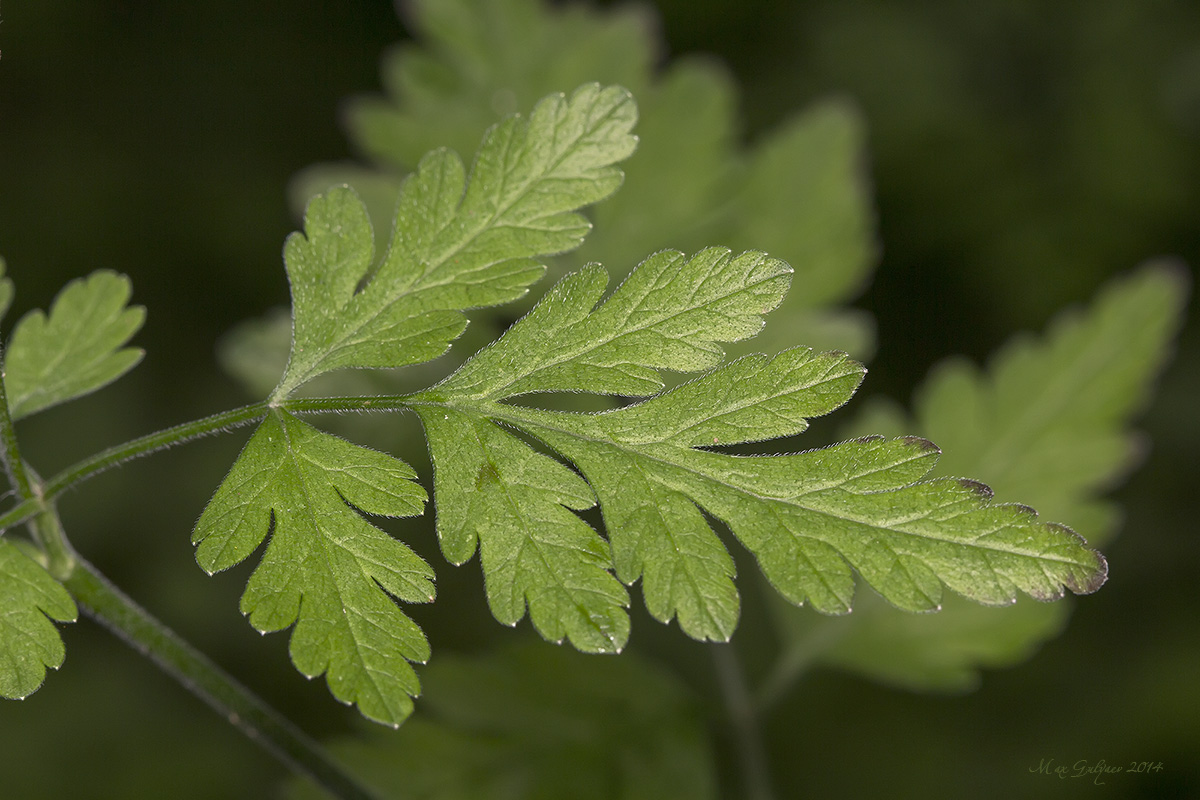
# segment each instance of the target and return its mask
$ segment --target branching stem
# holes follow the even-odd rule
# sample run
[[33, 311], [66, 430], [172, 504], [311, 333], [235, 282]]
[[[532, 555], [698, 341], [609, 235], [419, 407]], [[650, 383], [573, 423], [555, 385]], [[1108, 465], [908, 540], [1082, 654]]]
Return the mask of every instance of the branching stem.
[[[21, 455], [13, 422], [8, 403], [3, 371], [0, 369], [0, 452], [7, 472], [21, 505], [28, 507], [29, 512], [22, 521], [29, 522], [32, 535], [47, 556], [47, 569], [54, 577], [61, 579], [70, 573], [76, 566], [74, 554], [66, 540], [56, 514], [48, 504], [39, 478], [28, 466]], [[0, 364], [4, 363], [3, 349], [0, 345]], [[1, 533], [7, 526], [0, 526]]]
[[267, 413], [266, 403], [248, 406], [174, 427], [111, 448], [68, 468], [45, 485], [22, 459], [0, 375], [0, 453], [20, 503], [0, 518], [0, 531], [26, 521], [48, 560], [48, 571], [63, 583], [86, 613], [153, 662], [293, 771], [308, 777], [342, 800], [368, 800], [374, 795], [334, 762], [325, 750], [274, 709], [124, 594], [70, 548], [52, 499], [67, 488], [107, 468], [144, 454], [254, 421]]
[[[257, 422], [270, 411], [271, 405], [264, 401], [177, 425], [112, 447], [78, 462], [50, 478], [42, 488], [40, 498], [21, 492], [21, 501], [0, 516], [0, 532], [27, 521], [41, 512], [43, 502], [49, 502], [68, 489], [110, 468], [150, 453]], [[291, 399], [277, 404], [279, 408], [298, 414], [362, 411], [393, 411], [411, 408], [406, 396], [359, 396]], [[5, 427], [0, 420], [0, 431], [7, 452], [11, 422]]]

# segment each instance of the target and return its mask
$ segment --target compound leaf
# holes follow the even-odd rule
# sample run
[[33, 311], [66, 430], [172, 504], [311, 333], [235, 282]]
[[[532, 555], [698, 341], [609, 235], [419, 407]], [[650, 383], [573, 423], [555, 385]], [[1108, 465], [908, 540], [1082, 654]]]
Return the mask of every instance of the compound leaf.
[[135, 366], [144, 354], [142, 349], [123, 347], [142, 325], [146, 313], [141, 306], [127, 306], [132, 290], [128, 277], [100, 269], [84, 279], [72, 280], [55, 298], [48, 315], [40, 310], [31, 311], [17, 322], [5, 356], [5, 385], [12, 417], [18, 419], [54, 405], [91, 393], [115, 380]]
[[390, 248], [378, 266], [373, 265], [373, 236], [365, 207], [349, 187], [335, 188], [308, 204], [304, 234], [290, 236], [284, 252], [293, 296], [294, 340], [287, 371], [273, 396], [282, 397], [316, 375], [342, 367], [395, 367], [427, 361], [441, 354], [467, 325], [461, 310], [504, 303], [520, 297], [545, 270], [538, 257], [575, 248], [591, 226], [576, 210], [610, 195], [621, 183], [623, 173], [613, 165], [631, 154], [637, 140], [629, 133], [637, 115], [634, 103], [625, 89], [588, 84], [576, 90], [569, 99], [560, 94], [543, 98], [527, 119], [512, 115], [487, 131], [468, 178], [463, 162], [451, 150], [435, 150], [424, 157], [401, 191]]
[[425, 636], [388, 595], [406, 602], [430, 602], [434, 596], [432, 569], [406, 546], [367, 522], [360, 512], [396, 518], [421, 513], [426, 496], [410, 467], [397, 459], [319, 431], [284, 411], [274, 410], [256, 431], [200, 518], [193, 535], [199, 564], [210, 574], [230, 567], [247, 558], [270, 533], [270, 542], [242, 597], [241, 608], [259, 632], [278, 631], [295, 624], [289, 648], [295, 666], [310, 678], [325, 672], [332, 694], [344, 703], [356, 703], [365, 717], [396, 726], [409, 714], [420, 684], [409, 662], [424, 662], [430, 654]]
[[[471, 504], [498, 485], [504, 497], [519, 496], [520, 471], [485, 460], [483, 447], [466, 469], [453, 466], [465, 431], [482, 443], [504, 438], [506, 462], [549, 461], [497, 426], [503, 424], [533, 436], [576, 465], [599, 500], [617, 576], [628, 585], [641, 577], [648, 609], [661, 621], [677, 616], [684, 631], [697, 638], [728, 639], [739, 611], [731, 560], [702, 512], [720, 519], [757, 558], [766, 575], [787, 599], [830, 613], [847, 613], [853, 594], [853, 569], [894, 605], [910, 610], [936, 610], [944, 586], [981, 603], [1011, 604], [1019, 591], [1047, 601], [1061, 596], [1064, 586], [1076, 592], [1091, 592], [1103, 582], [1106, 564], [1069, 529], [1043, 522], [1025, 506], [990, 504], [991, 490], [971, 480], [924, 480], [939, 452], [927, 440], [867, 438], [787, 456], [738, 456], [698, 449], [789, 436], [805, 430], [808, 418], [830, 412], [850, 399], [865, 371], [843, 353], [792, 349], [771, 358], [750, 356], [716, 367], [701, 377], [628, 407], [594, 414], [556, 412], [505, 403], [515, 394], [544, 391], [645, 394], [658, 389], [657, 370], [706, 370], [721, 360], [721, 343], [746, 339], [761, 328], [761, 315], [780, 303], [790, 271], [783, 263], [751, 251], [737, 257], [715, 247], [688, 259], [670, 251], [648, 258], [603, 302], [604, 274], [594, 267], [566, 277], [523, 319], [438, 386], [410, 398], [426, 424], [435, 463], [435, 488], [440, 508], [456, 508], [438, 527], [443, 540], [466, 541], [451, 559], [461, 561], [489, 536], [487, 517]], [[542, 499], [576, 510], [591, 504], [578, 482], [572, 494]], [[575, 477], [561, 468], [559, 490]], [[493, 572], [485, 557], [483, 565], [490, 592]]]
[[22, 699], [38, 689], [44, 681], [46, 668], [58, 668], [64, 662], [65, 650], [60, 635], [50, 621], [71, 622], [78, 617], [77, 607], [66, 589], [10, 539], [0, 539], [0, 697]]

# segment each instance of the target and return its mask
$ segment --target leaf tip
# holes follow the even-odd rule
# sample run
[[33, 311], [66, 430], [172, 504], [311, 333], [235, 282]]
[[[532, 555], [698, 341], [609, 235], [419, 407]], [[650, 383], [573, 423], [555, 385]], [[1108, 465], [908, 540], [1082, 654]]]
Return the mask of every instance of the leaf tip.
[[[991, 487], [981, 482], [971, 479], [961, 478], [957, 480], [959, 485], [973, 492], [983, 500], [991, 500], [994, 496], [994, 492]], [[1018, 508], [1035, 513], [1025, 505]]]
[[[923, 451], [936, 453], [940, 455], [942, 451], [935, 443], [923, 437], [912, 435], [900, 437], [900, 441], [907, 445]], [[870, 439], [884, 437], [866, 437]]]
[[1067, 588], [1077, 595], [1082, 595], [1094, 593], [1106, 583], [1108, 576], [1108, 563], [1103, 554], [1091, 549], [1090, 553], [1095, 557], [1095, 567], [1091, 572], [1084, 575], [1070, 575], [1065, 583]]

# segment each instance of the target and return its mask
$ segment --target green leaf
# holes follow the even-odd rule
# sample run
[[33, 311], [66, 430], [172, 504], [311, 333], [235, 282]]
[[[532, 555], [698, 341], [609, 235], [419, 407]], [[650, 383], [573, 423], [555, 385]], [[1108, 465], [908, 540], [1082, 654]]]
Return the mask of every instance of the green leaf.
[[[1151, 264], [1106, 288], [1088, 308], [1061, 315], [1042, 337], [1018, 336], [996, 353], [985, 373], [959, 359], [938, 365], [915, 395], [914, 421], [895, 408], [878, 404], [859, 417], [850, 432], [919, 430], [947, 448], [935, 472], [945, 475], [973, 474], [985, 479], [1003, 497], [1021, 497], [1058, 518], [1084, 521], [1090, 542], [1110, 539], [1119, 510], [1101, 496], [1134, 462], [1144, 447], [1128, 426], [1169, 353], [1182, 316], [1187, 276], [1172, 264]], [[1060, 632], [1071, 607], [1023, 602], [1002, 611], [949, 602], [938, 616], [912, 618], [877, 604], [866, 604], [846, 619], [822, 620], [780, 609], [780, 628], [796, 648], [811, 650], [813, 642], [822, 642], [817, 661], [915, 689], [966, 689], [978, 683], [980, 667], [1007, 666], [1028, 658], [1039, 644]]]
[[144, 323], [145, 311], [141, 306], [127, 306], [132, 290], [128, 277], [102, 269], [83, 279], [72, 280], [55, 298], [48, 316], [40, 310], [31, 311], [17, 322], [5, 358], [5, 384], [12, 418], [16, 420], [46, 408], [93, 392], [122, 376], [140, 361], [144, 353], [141, 349], [123, 347]]
[[292, 661], [309, 678], [326, 672], [332, 694], [344, 703], [356, 703], [365, 717], [396, 726], [409, 714], [420, 684], [409, 662], [427, 661], [430, 651], [424, 635], [387, 595], [406, 602], [430, 602], [434, 596], [432, 569], [409, 548], [368, 523], [360, 512], [399, 518], [420, 513], [426, 496], [410, 467], [399, 460], [318, 431], [285, 411], [273, 410], [255, 433], [202, 515], [193, 534], [199, 565], [211, 574], [245, 560], [271, 532], [270, 542], [242, 597], [241, 608], [257, 631], [278, 631], [296, 624], [289, 644]]
[[612, 561], [606, 544], [594, 530], [567, 509], [582, 510], [595, 504], [587, 484], [559, 462], [536, 452], [490, 423], [450, 409], [420, 410], [437, 468], [438, 532], [443, 552], [452, 563], [461, 564], [472, 556], [479, 541], [489, 604], [498, 621], [514, 626], [525, 614], [527, 603], [534, 626], [546, 639], [557, 642], [568, 637], [577, 648], [591, 652], [620, 652], [628, 638], [627, 593], [607, 570]]
[[[434, 460], [440, 537], [467, 545], [452, 549], [451, 561], [468, 558], [478, 537], [486, 554], [493, 522], [486, 496], [522, 497], [528, 483], [517, 466], [527, 460], [550, 463], [497, 425], [515, 427], [548, 445], [578, 468], [599, 499], [617, 576], [629, 585], [641, 577], [648, 610], [661, 621], [675, 617], [692, 637], [727, 640], [736, 624], [738, 604], [732, 561], [701, 511], [720, 519], [756, 558], [767, 577], [787, 599], [833, 614], [850, 611], [855, 571], [894, 605], [910, 610], [937, 609], [944, 585], [980, 603], [1013, 603], [1018, 590], [1044, 601], [1060, 597], [1064, 586], [1076, 592], [1091, 592], [1104, 581], [1105, 561], [1067, 528], [1040, 520], [1025, 506], [991, 504], [987, 486], [959, 479], [924, 480], [939, 452], [925, 439], [860, 439], [820, 450], [781, 456], [736, 456], [696, 448], [758, 441], [800, 433], [810, 418], [830, 412], [850, 399], [864, 371], [844, 354], [792, 349], [771, 358], [751, 356], [719, 366], [699, 378], [630, 406], [599, 414], [561, 413], [502, 402], [519, 393], [561, 390], [643, 394], [658, 389], [657, 370], [705, 370], [720, 361], [721, 343], [746, 339], [761, 328], [760, 315], [777, 306], [787, 286], [788, 266], [753, 251], [734, 258], [716, 248], [689, 259], [668, 251], [646, 260], [602, 303], [605, 275], [596, 267], [568, 276], [504, 336], [439, 385], [411, 398], [427, 428]], [[539, 502], [580, 509], [591, 503], [580, 487], [566, 493], [569, 473], [559, 467], [558, 495], [543, 491]], [[481, 442], [504, 441], [503, 460], [487, 461], [488, 447], [480, 447], [466, 467], [460, 446], [468, 435]], [[555, 524], [543, 509], [537, 535], [550, 538]], [[504, 563], [522, 550], [509, 544], [498, 555]], [[490, 594], [494, 571], [485, 556], [483, 566]], [[545, 490], [547, 466], [532, 483]], [[510, 528], [507, 541], [521, 540]]]
[[[777, 306], [786, 291], [791, 271], [785, 263], [751, 250], [733, 259], [726, 248], [710, 248], [689, 259], [677, 251], [663, 251], [645, 260], [601, 307], [595, 308], [607, 285], [609, 275], [596, 264], [564, 278], [533, 311], [434, 390], [490, 400], [538, 391], [568, 391], [645, 396], [662, 390], [659, 369], [691, 373], [716, 366], [725, 354], [720, 344], [754, 336], [763, 326], [762, 315]], [[552, 350], [543, 344], [551, 339], [554, 343]]]
[[1170, 352], [1180, 325], [1187, 292], [1187, 273], [1175, 263], [1153, 263], [1105, 288], [1087, 310], [1071, 310], [1057, 317], [1043, 337], [1017, 336], [992, 357], [985, 374], [961, 358], [940, 364], [914, 395], [915, 419], [908, 425], [935, 439], [948, 450], [944, 474], [979, 474], [1002, 496], [1027, 498], [1059, 519], [1086, 521], [1090, 539], [1108, 540], [1118, 519], [1117, 511], [1099, 496], [1137, 463], [1146, 445], [1129, 427], [1135, 412], [1140, 409]]
[[823, 100], [787, 119], [746, 147], [741, 142], [737, 92], [730, 73], [710, 59], [684, 57], [660, 66], [655, 20], [642, 9], [623, 7], [601, 11], [573, 5], [561, 7], [530, 0], [435, 0], [414, 3], [406, 19], [421, 38], [395, 48], [381, 66], [387, 97], [359, 99], [350, 106], [349, 138], [376, 163], [373, 171], [350, 165], [322, 165], [306, 171], [295, 184], [302, 197], [344, 181], [368, 197], [383, 198], [370, 206], [372, 219], [389, 219], [394, 203], [381, 188], [397, 182], [428, 149], [446, 143], [463, 153], [496, 118], [545, 94], [593, 80], [625, 86], [639, 99], [639, 150], [626, 164], [625, 190], [595, 207], [596, 230], [578, 251], [558, 261], [571, 268], [595, 261], [613, 267], [635, 264], [646, 253], [665, 246], [692, 252], [716, 241], [738, 249], [762, 248], [796, 266], [807, 289], [790, 297], [785, 307], [787, 342], [845, 349], [863, 358], [874, 348], [870, 318], [833, 305], [854, 296], [864, 284], [877, 257], [865, 148], [865, 126], [858, 110], [844, 99]]
[[26, 554], [11, 539], [0, 539], [0, 697], [22, 699], [38, 689], [44, 681], [46, 667], [57, 669], [64, 662], [65, 652], [62, 640], [51, 619], [61, 622], [74, 622], [78, 615], [76, 605], [67, 591], [45, 569]]
[[[500, 799], [649, 800], [699, 800], [718, 796], [713, 754], [699, 707], [678, 679], [627, 653], [619, 659], [593, 659], [571, 651], [526, 643], [484, 656], [438, 658], [425, 672], [426, 689], [420, 710], [397, 733], [383, 732], [333, 743], [332, 750], [384, 797], [448, 800]], [[315, 789], [295, 781], [288, 796], [316, 797]]]
[[290, 237], [284, 250], [293, 297], [294, 335], [291, 360], [274, 397], [283, 397], [310, 378], [333, 369], [348, 367], [395, 367], [427, 361], [441, 354], [466, 326], [463, 309], [501, 304], [520, 297], [545, 270], [537, 257], [576, 248], [591, 225], [575, 210], [609, 196], [621, 183], [622, 173], [613, 165], [631, 154], [637, 140], [629, 133], [637, 115], [633, 101], [625, 89], [588, 84], [568, 98], [554, 94], [541, 100], [527, 119], [512, 115], [488, 131], [468, 177], [461, 159], [449, 149], [427, 154], [401, 191], [391, 246], [380, 264], [373, 266], [373, 238], [366, 209], [350, 189], [342, 187], [313, 199], [306, 214], [305, 234]]
[[[482, 544], [482, 564], [494, 613], [499, 620], [512, 625], [522, 617], [526, 598], [536, 628], [550, 639], [561, 639], [563, 628], [578, 648], [605, 652], [621, 648], [628, 633], [625, 593], [606, 570], [613, 561], [600, 537], [563, 507], [579, 510], [593, 506], [592, 490], [571, 471], [533, 450], [480, 415], [460, 412], [463, 400], [486, 403], [525, 392], [558, 390], [604, 393], [647, 394], [663, 388], [656, 369], [697, 370], [712, 366], [723, 356], [719, 344], [755, 334], [762, 326], [761, 314], [776, 306], [786, 289], [789, 270], [782, 262], [751, 252], [732, 259], [727, 249], [713, 248], [690, 258], [668, 250], [647, 259], [602, 306], [592, 311], [605, 289], [608, 276], [597, 266], [566, 277], [508, 333], [423, 397], [453, 406], [418, 407], [434, 457], [439, 536], [448, 559], [461, 564], [473, 554], [477, 538]], [[723, 606], [724, 627], [731, 631], [737, 603], [730, 579], [733, 563], [711, 535], [695, 537], [696, 570], [706, 567], [704, 597]], [[538, 509], [537, 519], [499, 525], [498, 505], [519, 510]], [[512, 592], [511, 566], [529, 561], [542, 567], [539, 574], [526, 569], [517, 593]], [[556, 591], [555, 576], [589, 575], [587, 586]], [[517, 501], [528, 497], [532, 485], [539, 488], [540, 505]], [[543, 557], [548, 539], [554, 541], [555, 563]], [[618, 559], [618, 576], [630, 584], [639, 574], [622, 574]], [[665, 619], [675, 614], [675, 603], [668, 602]], [[479, 443], [467, 455], [465, 442]], [[526, 463], [540, 465], [537, 471], [524, 469]], [[705, 603], [690, 596], [681, 602]]]

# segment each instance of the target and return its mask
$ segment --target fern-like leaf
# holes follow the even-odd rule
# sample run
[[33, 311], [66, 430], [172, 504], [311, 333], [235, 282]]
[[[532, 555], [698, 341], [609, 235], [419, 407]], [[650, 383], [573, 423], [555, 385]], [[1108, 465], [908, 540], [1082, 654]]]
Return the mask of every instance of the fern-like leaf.
[[[424, 635], [386, 596], [413, 603], [433, 600], [432, 571], [409, 548], [366, 523], [357, 511], [393, 516], [419, 513], [424, 494], [407, 464], [325, 435], [276, 406], [292, 391], [315, 376], [342, 367], [383, 368], [421, 363], [440, 355], [466, 326], [463, 309], [499, 304], [521, 296], [545, 269], [537, 258], [576, 247], [590, 226], [577, 210], [614, 192], [623, 178], [615, 163], [631, 154], [637, 139], [629, 133], [637, 112], [625, 89], [588, 84], [571, 94], [544, 97], [527, 119], [513, 115], [488, 131], [468, 176], [460, 158], [448, 149], [429, 153], [401, 190], [391, 246], [380, 263], [373, 264], [373, 236], [366, 210], [350, 188], [338, 187], [311, 200], [303, 233], [290, 236], [284, 252], [294, 301], [291, 356], [269, 413], [201, 517], [194, 532], [198, 561], [211, 573], [244, 560], [272, 530], [271, 542], [243, 597], [242, 608], [259, 631], [279, 630], [296, 623], [290, 650], [295, 666], [310, 677], [325, 672], [334, 695], [373, 719], [396, 725], [410, 712], [419, 683], [409, 663], [429, 657]], [[574, 519], [556, 503], [571, 494], [570, 475], [559, 464], [529, 460], [530, 475], [546, 476], [544, 490], [555, 502], [538, 504], [536, 490], [508, 510], [527, 529], [543, 524], [527, 510], [552, 506], [559, 528]], [[602, 541], [567, 543], [594, 552], [599, 563], [572, 591], [600, 591], [623, 606], [624, 590], [604, 569]], [[614, 614], [613, 640], [623, 641], [624, 614]], [[560, 629], [547, 621], [548, 636]]]
[[[697, 638], [727, 640], [736, 622], [738, 603], [731, 560], [701, 510], [721, 519], [757, 558], [765, 574], [788, 599], [832, 614], [850, 610], [854, 570], [894, 605], [911, 610], [937, 609], [944, 586], [988, 605], [1011, 603], [1019, 590], [1042, 600], [1095, 589], [1105, 578], [1105, 561], [1068, 529], [1041, 521], [1025, 506], [991, 504], [987, 487], [970, 480], [924, 480], [939, 451], [926, 440], [868, 438], [788, 456], [735, 456], [697, 448], [789, 436], [806, 429], [807, 419], [836, 409], [853, 395], [865, 370], [843, 354], [791, 349], [771, 359], [754, 355], [717, 367], [698, 379], [628, 407], [597, 414], [552, 412], [503, 402], [517, 394], [544, 391], [644, 394], [659, 389], [658, 370], [706, 370], [721, 360], [720, 344], [752, 337], [787, 288], [789, 268], [754, 251], [735, 257], [714, 248], [687, 259], [670, 251], [647, 259], [603, 302], [603, 271], [593, 267], [566, 277], [523, 319], [441, 384], [412, 398], [431, 440], [442, 543], [480, 540], [486, 555], [492, 519], [474, 512], [487, 491], [517, 497], [523, 477], [515, 468], [459, 470], [455, 445], [467, 429], [480, 441], [501, 441], [511, 463], [544, 458], [498, 425], [515, 427], [545, 443], [577, 466], [599, 499], [618, 577], [627, 584], [641, 578], [648, 608], [661, 621], [677, 616], [684, 631]], [[520, 558], [535, 542], [510, 533], [483, 564], [490, 594], [497, 564]], [[532, 613], [542, 586], [532, 582], [525, 589]], [[471, 550], [455, 547], [452, 560], [461, 561]], [[587, 499], [578, 488], [571, 499]]]
[[[912, 420], [896, 407], [877, 402], [856, 420], [849, 433], [920, 431], [947, 449], [936, 470], [939, 474], [973, 474], [987, 480], [1000, 496], [1025, 499], [1052, 516], [1085, 523], [1094, 543], [1111, 537], [1119, 509], [1101, 496], [1145, 447], [1127, 427], [1166, 358], [1179, 325], [1186, 291], [1185, 274], [1172, 264], [1151, 264], [1107, 287], [1089, 307], [1062, 314], [1044, 334], [1019, 336], [999, 350], [984, 372], [959, 358], [939, 365], [916, 392]], [[919, 689], [961, 689], [977, 683], [979, 667], [1008, 666], [1029, 656], [1037, 646], [1064, 627], [1070, 606], [1021, 603], [1007, 610], [987, 610], [960, 600], [932, 617], [910, 617], [878, 604], [864, 604], [850, 618], [829, 620], [780, 608], [779, 623], [785, 638], [824, 664], [861, 673], [878, 680]]]
[[488, 130], [469, 175], [453, 150], [435, 150], [424, 158], [401, 191], [391, 246], [379, 265], [373, 265], [373, 237], [366, 209], [349, 188], [335, 189], [309, 203], [305, 235], [293, 234], [284, 250], [293, 296], [294, 342], [288, 368], [274, 396], [279, 399], [316, 375], [343, 367], [397, 367], [426, 361], [440, 355], [467, 325], [462, 309], [494, 305], [520, 297], [545, 270], [538, 257], [575, 248], [591, 226], [576, 210], [610, 195], [621, 184], [622, 174], [614, 165], [632, 153], [636, 140], [629, 132], [637, 116], [633, 101], [624, 89], [590, 84], [580, 88], [569, 98], [554, 94], [541, 101], [527, 119], [514, 115]]

